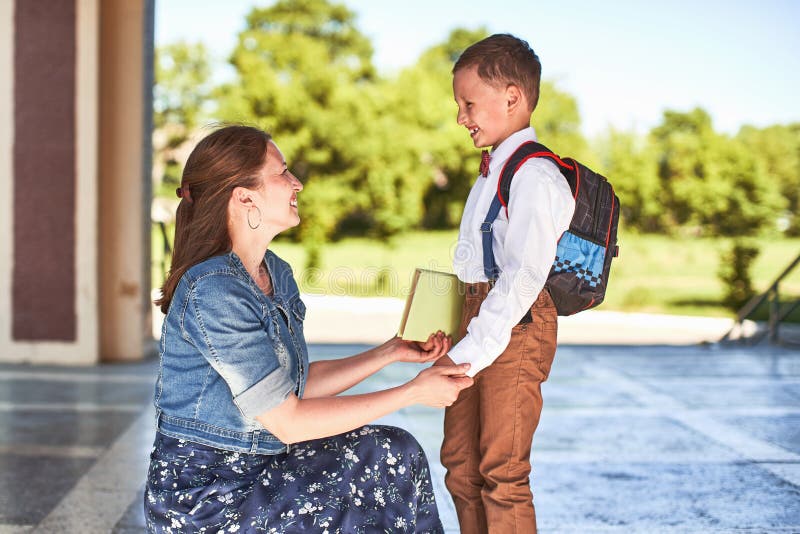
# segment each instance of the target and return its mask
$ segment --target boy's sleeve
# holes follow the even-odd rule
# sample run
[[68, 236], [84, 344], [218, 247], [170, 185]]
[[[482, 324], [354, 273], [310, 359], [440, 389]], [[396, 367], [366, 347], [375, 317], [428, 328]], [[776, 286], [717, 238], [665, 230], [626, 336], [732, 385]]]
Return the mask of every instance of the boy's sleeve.
[[456, 364], [468, 362], [471, 366], [468, 375], [473, 376], [494, 361], [508, 346], [512, 329], [530, 308], [543, 288], [555, 257], [558, 239], [569, 226], [575, 205], [569, 186], [553, 163], [536, 159], [525, 163], [516, 174], [512, 182], [508, 209], [509, 223], [503, 243], [504, 261], [502, 272], [481, 306], [478, 315], [469, 322], [466, 336], [450, 350], [448, 355]]

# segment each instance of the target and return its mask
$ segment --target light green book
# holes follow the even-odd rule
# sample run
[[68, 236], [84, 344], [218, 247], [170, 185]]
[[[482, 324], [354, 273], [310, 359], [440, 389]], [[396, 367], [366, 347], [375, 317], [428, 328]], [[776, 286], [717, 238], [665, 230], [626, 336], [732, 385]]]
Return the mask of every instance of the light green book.
[[454, 343], [458, 341], [458, 336], [465, 293], [464, 285], [455, 274], [418, 268], [415, 272], [398, 332], [399, 336], [406, 340], [419, 341], [426, 341], [430, 334], [440, 330], [452, 336]]

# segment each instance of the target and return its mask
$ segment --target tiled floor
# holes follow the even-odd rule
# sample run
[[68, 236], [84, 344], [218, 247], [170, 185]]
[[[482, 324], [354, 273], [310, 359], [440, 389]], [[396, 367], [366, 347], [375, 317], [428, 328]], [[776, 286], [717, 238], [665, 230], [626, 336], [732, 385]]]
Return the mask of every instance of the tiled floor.
[[[800, 352], [764, 347], [748, 349], [708, 347], [617, 347], [561, 346], [549, 381], [544, 386], [545, 408], [534, 444], [533, 482], [540, 532], [800, 532]], [[142, 364], [105, 366], [82, 369], [0, 365], [0, 532], [136, 533], [144, 531], [141, 498], [148, 449], [153, 436], [150, 401], [157, 362], [151, 361]], [[441, 514], [449, 532], [458, 532], [452, 505], [444, 489], [438, 457], [442, 412], [415, 406], [381, 421], [407, 428], [420, 440], [430, 459]], [[414, 375], [418, 367], [402, 363], [386, 369], [355, 390], [364, 391], [398, 384]], [[355, 345], [311, 345], [312, 359], [352, 354], [364, 347]]]

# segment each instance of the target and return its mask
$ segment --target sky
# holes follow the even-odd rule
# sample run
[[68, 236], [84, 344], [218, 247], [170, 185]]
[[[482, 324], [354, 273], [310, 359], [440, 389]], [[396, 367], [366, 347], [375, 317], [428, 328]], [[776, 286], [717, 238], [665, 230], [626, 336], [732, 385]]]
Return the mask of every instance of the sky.
[[[726, 0], [650, 2], [643, 0], [617, 0], [609, 3], [586, 0], [496, 0], [492, 2], [467, 0], [337, 0], [355, 12], [357, 28], [373, 41], [374, 62], [381, 73], [389, 75], [415, 63], [422, 51], [445, 40], [452, 29], [485, 27], [490, 33], [511, 33], [528, 41], [542, 61], [542, 77], [577, 98], [584, 135], [595, 136], [611, 128], [643, 133], [660, 123], [664, 109], [687, 111], [699, 106], [710, 113], [717, 131], [735, 134], [742, 125], [766, 126], [800, 121], [800, 0]], [[235, 45], [237, 33], [245, 27], [245, 15], [255, 6], [268, 6], [274, 2], [254, 0], [156, 0], [156, 46], [182, 40], [206, 43], [220, 79], [231, 75], [224, 62]]]

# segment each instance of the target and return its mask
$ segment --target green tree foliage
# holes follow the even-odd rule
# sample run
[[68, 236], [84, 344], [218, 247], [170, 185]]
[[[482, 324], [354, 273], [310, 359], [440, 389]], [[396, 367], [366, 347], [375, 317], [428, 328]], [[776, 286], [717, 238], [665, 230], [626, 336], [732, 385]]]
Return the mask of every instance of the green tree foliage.
[[151, 210], [152, 221], [158, 224], [158, 233], [153, 236], [155, 242], [160, 244], [153, 257], [154, 261], [160, 262], [160, 275], [154, 279], [154, 288], [161, 285], [169, 264], [174, 218], [178, 200], [175, 196], [175, 188], [179, 186], [184, 163], [192, 146], [190, 139], [206, 114], [212, 90], [210, 81], [211, 73], [207, 50], [199, 43], [179, 42], [159, 47], [155, 50], [155, 84], [153, 90], [153, 167], [151, 176], [155, 198]]
[[[157, 177], [167, 195], [175, 189], [188, 137], [213, 112], [215, 119], [256, 124], [272, 132], [292, 168], [305, 184], [301, 205], [303, 222], [293, 237], [302, 239], [317, 259], [324, 240], [352, 234], [386, 237], [415, 227], [454, 228], [458, 223], [480, 156], [456, 118], [457, 108], [452, 96], [452, 66], [464, 49], [489, 34], [485, 28], [453, 30], [443, 42], [426, 50], [413, 65], [390, 77], [380, 76], [372, 63], [372, 43], [358, 29], [354, 13], [328, 0], [280, 0], [270, 6], [251, 10], [230, 59], [237, 79], [212, 90], [206, 50], [200, 45], [177, 43], [157, 50], [155, 108]], [[800, 125], [745, 128], [734, 138], [715, 132], [709, 115], [701, 109], [665, 112], [661, 123], [646, 136], [611, 130], [590, 146], [580, 132], [580, 113], [575, 98], [544, 79], [539, 104], [531, 119], [541, 141], [560, 155], [574, 157], [607, 176], [620, 196], [624, 230], [734, 236], [756, 234], [783, 221], [789, 232], [800, 235]]]
[[190, 131], [196, 127], [204, 105], [208, 100], [210, 89], [209, 83], [211, 74], [207, 51], [203, 43], [189, 43], [181, 42], [158, 47], [155, 54], [154, 121], [154, 127], [158, 129], [170, 125], [179, 126]]
[[457, 110], [452, 91], [452, 68], [455, 61], [465, 48], [488, 35], [485, 29], [470, 30], [458, 28], [452, 31], [444, 42], [425, 51], [415, 65], [405, 69], [393, 80], [388, 81], [385, 86], [389, 99], [389, 107], [397, 115], [408, 143], [407, 148], [414, 153], [414, 158], [418, 163], [417, 176], [423, 185], [423, 196], [420, 200], [424, 207], [422, 225], [428, 228], [451, 228], [458, 225], [465, 200], [479, 164], [480, 152], [475, 149], [464, 128], [456, 123]]
[[544, 80], [541, 82], [539, 103], [533, 114], [531, 123], [536, 130], [538, 139], [549, 148], [560, 155], [571, 157], [581, 161], [588, 165], [595, 165], [586, 140], [580, 131], [581, 122], [577, 102], [573, 96], [558, 89], [554, 83]]
[[662, 232], [665, 227], [661, 185], [658, 178], [656, 159], [652, 145], [643, 138], [633, 133], [617, 131], [612, 129], [603, 137], [598, 140], [596, 145], [600, 163], [595, 170], [610, 178], [620, 200], [622, 227], [626, 229], [634, 229], [644, 232]]
[[283, 0], [270, 7], [252, 9], [230, 60], [239, 78], [220, 90], [220, 114], [224, 120], [255, 122], [272, 132], [294, 172], [304, 183], [302, 237], [316, 243], [344, 228], [353, 220], [363, 221], [374, 233], [388, 233], [408, 221], [392, 209], [410, 193], [403, 162], [390, 161], [382, 127], [391, 128], [392, 117], [383, 115], [382, 96], [374, 89], [375, 71], [371, 61], [372, 49], [368, 39], [357, 30], [353, 13], [343, 6], [331, 4], [324, 0]]
[[[230, 60], [239, 78], [220, 90], [220, 116], [225, 120], [255, 122], [271, 131], [304, 184], [301, 239], [316, 242], [353, 233], [385, 237], [420, 225], [437, 228], [457, 226], [480, 156], [455, 120], [457, 109], [452, 96], [452, 65], [464, 48], [488, 35], [485, 29], [452, 31], [446, 40], [424, 52], [417, 63], [392, 78], [379, 78], [372, 67], [370, 42], [358, 31], [351, 11], [323, 0], [282, 0], [271, 7], [253, 9]], [[579, 121], [575, 99], [547, 85], [543, 93], [540, 132], [574, 151], [586, 146], [578, 131]], [[562, 112], [566, 119], [560, 124], [556, 116]]]
[[773, 222], [782, 209], [783, 201], [778, 191], [768, 186], [762, 166], [754, 154], [738, 141], [714, 132], [709, 114], [699, 108], [686, 113], [671, 111], [665, 112], [662, 124], [652, 130], [651, 137], [657, 160], [665, 225], [672, 228], [681, 227], [696, 233], [731, 236], [756, 234]]
[[708, 233], [712, 235], [731, 236], [752, 236], [774, 228], [778, 218], [785, 208], [785, 202], [778, 188], [771, 184], [761, 162], [744, 144], [734, 139], [723, 137], [722, 141], [711, 156], [713, 164], [711, 178], [719, 181], [717, 189], [709, 193], [708, 203], [709, 209], [703, 215], [703, 222]]
[[730, 250], [722, 254], [718, 276], [724, 285], [725, 291], [722, 302], [725, 306], [734, 311], [739, 310], [755, 293], [752, 282], [751, 271], [752, 264], [759, 254], [759, 249], [751, 243], [739, 239], [733, 242]]
[[651, 138], [657, 152], [658, 174], [664, 194], [662, 199], [665, 216], [672, 219], [667, 223], [671, 226], [690, 225], [698, 226], [700, 222], [700, 214], [704, 207], [705, 192], [713, 189], [710, 185], [707, 164], [711, 146], [715, 139], [710, 117], [702, 110], [696, 109], [689, 113], [666, 111], [661, 125], [652, 130]]
[[153, 119], [154, 123], [154, 183], [157, 196], [174, 197], [175, 187], [179, 184], [187, 141], [203, 119], [205, 111], [212, 89], [210, 83], [211, 74], [207, 51], [203, 44], [179, 42], [156, 48], [155, 54], [155, 66], [154, 107]]
[[[421, 174], [429, 177], [424, 199], [424, 226], [430, 228], [452, 228], [458, 225], [467, 195], [476, 175], [480, 152], [475, 149], [463, 127], [456, 123], [457, 108], [452, 94], [452, 68], [461, 53], [470, 45], [489, 35], [485, 27], [473, 30], [458, 28], [451, 32], [445, 41], [426, 50], [415, 65], [402, 71], [395, 82], [386, 86], [394, 96], [392, 103], [405, 126], [413, 131], [416, 141], [414, 149], [419, 156]], [[580, 132], [580, 119], [576, 101], [572, 96], [558, 90], [553, 83], [543, 81], [541, 89], [541, 96], [532, 120], [540, 140], [559, 153], [585, 159], [588, 145]]]
[[800, 123], [789, 125], [777, 125], [759, 129], [749, 126], [742, 128], [737, 136], [743, 147], [763, 163], [766, 173], [766, 186], [780, 192], [786, 203], [786, 210], [782, 218], [788, 235], [795, 236], [800, 235]]

